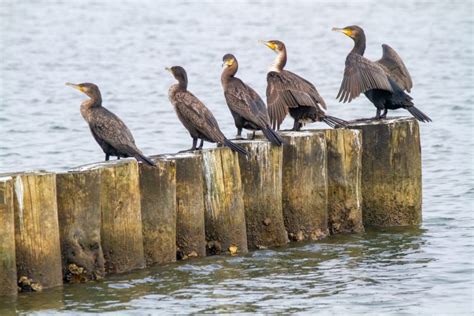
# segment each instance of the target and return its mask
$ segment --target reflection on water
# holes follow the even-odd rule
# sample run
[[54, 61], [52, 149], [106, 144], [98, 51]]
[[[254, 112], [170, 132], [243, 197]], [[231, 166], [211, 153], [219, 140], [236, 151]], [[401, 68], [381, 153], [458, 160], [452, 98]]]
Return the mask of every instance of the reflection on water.
[[[234, 136], [233, 120], [226, 106], [219, 80], [223, 54], [230, 52], [237, 56], [240, 66], [239, 75], [263, 96], [265, 92], [265, 74], [275, 55], [256, 41], [260, 39], [282, 39], [287, 45], [289, 56], [287, 67], [314, 82], [328, 105], [330, 114], [346, 119], [372, 116], [375, 108], [362, 97], [349, 104], [338, 104], [335, 99], [341, 80], [345, 57], [353, 44], [350, 39], [330, 31], [333, 26], [361, 24], [367, 33], [367, 57], [377, 59], [382, 55], [381, 44], [388, 43], [400, 53], [413, 77], [414, 85], [411, 95], [419, 108], [433, 118], [433, 123], [421, 125], [423, 161], [423, 225], [421, 229], [370, 231], [362, 235], [332, 237], [321, 242], [255, 252], [243, 257], [215, 257], [173, 264], [110, 278], [103, 282], [72, 286], [21, 296], [15, 301], [0, 301], [0, 315], [13, 308], [25, 313], [36, 311], [40, 314], [95, 311], [126, 311], [138, 315], [158, 310], [177, 313], [194, 312], [258, 311], [262, 313], [300, 311], [339, 314], [367, 313], [374, 314], [473, 312], [473, 219], [474, 181], [472, 169], [474, 147], [472, 105], [474, 101], [473, 68], [474, 13], [471, 1], [371, 1], [329, 2], [305, 1], [160, 2], [151, 0], [110, 2], [106, 1], [5, 1], [0, 3], [0, 172], [37, 168], [62, 169], [101, 160], [103, 156], [78, 111], [83, 95], [64, 86], [65, 82], [95, 82], [100, 86], [105, 106], [122, 117], [132, 131], [139, 147], [149, 154], [172, 152], [190, 147], [190, 137], [181, 126], [167, 98], [167, 89], [174, 81], [163, 67], [180, 64], [188, 70], [189, 87], [213, 112], [225, 134]], [[406, 115], [401, 110], [388, 115]], [[292, 127], [289, 119], [282, 128]]]

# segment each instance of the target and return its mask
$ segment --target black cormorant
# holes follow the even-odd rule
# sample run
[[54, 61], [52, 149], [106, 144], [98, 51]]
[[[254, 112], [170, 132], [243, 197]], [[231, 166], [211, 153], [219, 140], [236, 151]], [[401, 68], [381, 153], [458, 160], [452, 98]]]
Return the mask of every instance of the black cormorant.
[[84, 101], [81, 105], [80, 111], [83, 117], [89, 126], [93, 136], [105, 153], [105, 160], [108, 161], [110, 156], [115, 156], [119, 159], [122, 157], [134, 157], [138, 160], [154, 166], [154, 162], [148, 158], [136, 147], [134, 139], [130, 131], [121, 119], [111, 112], [102, 106], [102, 101], [101, 94], [98, 87], [92, 83], [83, 83], [79, 84], [65, 83], [70, 86], [86, 94], [90, 99]]
[[[201, 149], [205, 141], [216, 143], [220, 145], [224, 145], [241, 154], [247, 155], [246, 150], [230, 141], [226, 138], [220, 129], [216, 120], [210, 111], [200, 100], [187, 90], [188, 81], [186, 72], [182, 66], [174, 66], [165, 70], [170, 71], [178, 83], [173, 85], [169, 88], [169, 100], [173, 105], [178, 117], [182, 123], [189, 132], [193, 140], [192, 147], [190, 150]], [[196, 148], [198, 138], [201, 142], [198, 148]]]
[[289, 71], [284, 70], [287, 60], [287, 53], [286, 48], [283, 42], [277, 40], [261, 41], [261, 42], [277, 53], [274, 65], [267, 75], [267, 97], [268, 111], [273, 127], [278, 129], [288, 113], [294, 118], [293, 130], [300, 130], [304, 123], [320, 121], [324, 122], [331, 127], [337, 127], [344, 126], [348, 123], [341, 119], [331, 116], [325, 114], [327, 108], [325, 103], [313, 84], [301, 77]]
[[261, 130], [267, 139], [275, 145], [281, 146], [284, 140], [272, 129], [266, 106], [260, 96], [250, 87], [234, 75], [238, 72], [238, 60], [231, 54], [226, 54], [223, 58], [223, 71], [221, 77], [221, 81], [224, 91], [225, 99], [233, 117], [237, 128], [237, 135], [240, 136], [243, 128], [252, 130], [254, 136], [256, 130]]
[[336, 98], [343, 102], [349, 102], [358, 96], [362, 93], [376, 106], [376, 119], [386, 118], [388, 109], [392, 110], [402, 108], [406, 109], [418, 120], [424, 122], [431, 122], [430, 118], [414, 106], [412, 99], [404, 90], [410, 92], [413, 85], [410, 75], [406, 67], [397, 53], [391, 47], [386, 44], [382, 45], [383, 49], [383, 57], [374, 63], [363, 56], [366, 46], [366, 39], [365, 34], [362, 28], [358, 26], [348, 26], [343, 28], [333, 28], [333, 31], [341, 32], [354, 40], [354, 47], [346, 58], [344, 74], [340, 89]]

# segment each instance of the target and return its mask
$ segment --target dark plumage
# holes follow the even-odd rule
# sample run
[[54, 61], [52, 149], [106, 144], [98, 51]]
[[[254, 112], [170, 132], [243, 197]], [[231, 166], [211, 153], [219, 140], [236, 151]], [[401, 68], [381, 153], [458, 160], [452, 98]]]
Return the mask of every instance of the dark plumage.
[[331, 127], [345, 126], [347, 122], [341, 119], [331, 116], [325, 114], [327, 108], [323, 99], [319, 94], [314, 85], [305, 79], [289, 71], [283, 69], [287, 61], [287, 53], [286, 48], [283, 42], [275, 40], [271, 40], [263, 43], [278, 54], [276, 58], [275, 63], [267, 75], [267, 97], [268, 111], [273, 128], [279, 128], [288, 113], [294, 118], [294, 123], [293, 130], [300, 130], [304, 123], [321, 121], [326, 123]]
[[383, 49], [383, 55], [381, 59], [375, 62], [370, 61], [363, 56], [366, 46], [366, 38], [363, 29], [358, 26], [349, 26], [344, 28], [333, 28], [334, 31], [342, 32], [354, 40], [354, 46], [351, 52], [347, 55], [345, 66], [344, 75], [339, 92], [336, 98], [341, 102], [349, 102], [363, 93], [374, 104], [377, 109], [376, 116], [377, 119], [386, 117], [388, 109], [392, 110], [402, 108], [407, 109], [417, 120], [428, 123], [431, 119], [415, 107], [412, 99], [404, 90], [410, 92], [413, 85], [412, 80], [406, 67], [400, 57], [391, 47], [386, 44], [382, 45]]
[[[169, 89], [169, 98], [174, 107], [178, 117], [182, 123], [189, 132], [193, 140], [192, 148], [189, 150], [201, 149], [204, 141], [215, 143], [229, 147], [240, 154], [247, 155], [246, 150], [230, 141], [226, 138], [220, 129], [216, 120], [213, 115], [205, 105], [200, 100], [187, 90], [187, 83], [188, 83], [186, 71], [181, 66], [174, 66], [166, 69], [171, 72], [178, 83], [173, 85]], [[198, 138], [201, 142], [198, 148], [196, 148]]]
[[102, 106], [102, 99], [99, 89], [95, 84], [89, 83], [74, 84], [68, 83], [66, 85], [70, 86], [86, 94], [90, 99], [83, 102], [80, 109], [81, 114], [89, 126], [93, 136], [105, 153], [105, 160], [108, 161], [110, 156], [115, 156], [119, 159], [122, 157], [134, 157], [138, 160], [154, 166], [154, 162], [148, 158], [136, 147], [134, 139], [130, 131], [121, 119], [111, 112]]
[[258, 94], [241, 80], [235, 76], [238, 70], [238, 62], [234, 56], [230, 54], [226, 54], [223, 58], [223, 64], [224, 68], [221, 77], [221, 81], [224, 91], [225, 98], [228, 106], [233, 116], [238, 131], [237, 135], [240, 136], [243, 128], [254, 131], [254, 136], [256, 130], [261, 130], [268, 140], [278, 146], [282, 146], [283, 140], [279, 134], [272, 129], [267, 110], [265, 104]]

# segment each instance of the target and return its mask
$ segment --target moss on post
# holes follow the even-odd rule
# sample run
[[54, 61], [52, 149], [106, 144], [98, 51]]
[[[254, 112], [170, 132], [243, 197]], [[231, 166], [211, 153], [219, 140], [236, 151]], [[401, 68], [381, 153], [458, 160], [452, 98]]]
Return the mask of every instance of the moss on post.
[[303, 131], [299, 132], [281, 132], [280, 134], [286, 142], [283, 148], [282, 196], [285, 225], [290, 239], [294, 241], [309, 240], [318, 240], [328, 235], [328, 220], [327, 203], [328, 199], [327, 182], [327, 167], [326, 146], [325, 137], [323, 132], [312, 132]]
[[177, 257], [180, 259], [185, 259], [189, 257], [197, 256], [201, 257], [206, 256], [205, 214], [203, 186], [204, 185], [203, 176], [203, 163], [202, 158], [199, 154], [193, 153], [184, 153], [169, 156], [176, 160], [176, 198], [177, 220], [177, 234], [176, 238], [177, 250]]
[[248, 252], [246, 231], [245, 214], [238, 158], [236, 153], [232, 152], [229, 148], [222, 147], [208, 150], [201, 151], [204, 166], [203, 171], [204, 181], [205, 221], [207, 245], [207, 254], [232, 253], [244, 253]]
[[61, 246], [63, 265], [63, 276], [65, 281], [74, 283], [100, 279], [105, 275], [105, 265], [100, 236], [101, 224], [100, 195], [100, 174], [99, 170], [88, 170], [86, 171], [77, 171], [57, 174], [57, 199]]
[[5, 296], [15, 296], [17, 293], [17, 272], [16, 267], [15, 244], [14, 215], [13, 192], [13, 184], [12, 177], [0, 177], [0, 285], [0, 297]]
[[362, 216], [362, 201], [361, 176], [362, 164], [361, 160], [362, 156], [362, 136], [360, 132], [356, 130], [346, 129], [326, 129], [325, 132], [327, 148], [328, 200], [328, 224], [331, 234], [344, 233], [359, 233], [364, 231]]
[[288, 240], [283, 218], [282, 203], [282, 170], [283, 152], [282, 147], [274, 146], [269, 142], [261, 140], [254, 141], [237, 141], [237, 143], [246, 149], [249, 154], [248, 158], [239, 154], [239, 162], [242, 185], [245, 210], [247, 233], [248, 249], [256, 249], [268, 247], [281, 246], [287, 244]]
[[412, 118], [395, 118], [387, 120], [365, 120], [352, 122], [350, 127], [362, 131], [363, 146], [362, 167], [362, 192], [364, 224], [370, 226], [394, 226], [417, 225], [421, 223], [422, 217], [421, 209], [422, 197], [422, 180], [420, 139], [418, 122]]
[[144, 250], [146, 262], [148, 266], [155, 264], [172, 262], [176, 261], [176, 166], [175, 161], [160, 156], [151, 157], [156, 164], [156, 167], [152, 167], [145, 164], [139, 164], [140, 176], [141, 211], [143, 231]]
[[56, 195], [56, 179], [55, 174], [43, 172], [35, 173], [19, 173], [13, 175], [14, 191], [15, 229], [16, 259], [18, 279], [24, 280], [32, 286], [28, 287], [22, 287], [22, 290], [36, 290], [62, 285], [62, 277], [61, 256]]

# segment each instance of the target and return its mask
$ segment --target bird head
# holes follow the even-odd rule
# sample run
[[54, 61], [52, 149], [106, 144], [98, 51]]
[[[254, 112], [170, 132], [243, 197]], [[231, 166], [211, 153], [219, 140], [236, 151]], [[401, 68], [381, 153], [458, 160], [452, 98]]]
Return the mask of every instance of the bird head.
[[272, 50], [277, 53], [281, 52], [281, 51], [285, 50], [285, 44], [282, 42], [278, 40], [274, 40], [264, 41], [259, 41], [259, 42], [265, 45]]
[[355, 40], [364, 35], [364, 32], [362, 28], [356, 25], [351, 25], [353, 26], [347, 26], [343, 28], [339, 28], [335, 27], [332, 28], [332, 31], [340, 32], [351, 38]]
[[237, 61], [234, 55], [230, 54], [225, 54], [223, 57], [223, 62], [222, 66], [227, 68], [233, 66], [237, 64]]
[[96, 85], [92, 83], [79, 83], [81, 84], [66, 83], [67, 86], [70, 86], [82, 92], [91, 98], [95, 98], [99, 96], [100, 96], [100, 91], [97, 85]]

